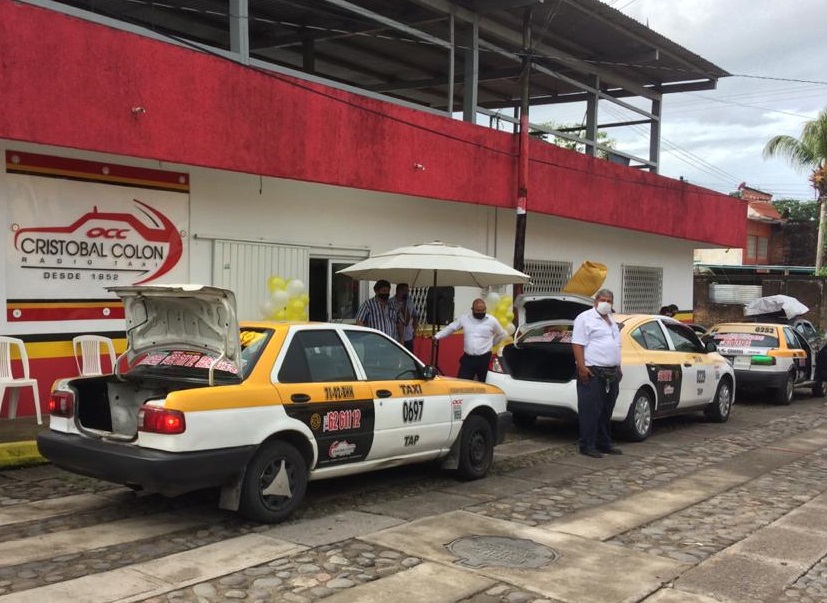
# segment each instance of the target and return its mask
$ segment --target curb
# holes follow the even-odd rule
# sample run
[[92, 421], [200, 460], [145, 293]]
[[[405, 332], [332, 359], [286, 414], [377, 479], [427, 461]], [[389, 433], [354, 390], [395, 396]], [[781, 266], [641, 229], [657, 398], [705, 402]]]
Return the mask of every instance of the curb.
[[42, 464], [48, 462], [39, 453], [36, 441], [28, 441], [0, 444], [0, 469], [20, 467]]

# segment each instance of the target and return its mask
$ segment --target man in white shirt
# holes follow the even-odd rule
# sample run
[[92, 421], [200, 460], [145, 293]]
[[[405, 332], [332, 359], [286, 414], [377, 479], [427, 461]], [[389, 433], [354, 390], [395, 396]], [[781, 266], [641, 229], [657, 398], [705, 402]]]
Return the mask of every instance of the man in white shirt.
[[472, 304], [472, 312], [459, 317], [436, 334], [433, 339], [439, 340], [455, 332], [461, 328], [464, 336], [463, 341], [464, 353], [460, 359], [459, 378], [468, 379], [476, 378], [480, 381], [485, 382], [493, 346], [506, 338], [507, 334], [496, 318], [487, 313], [487, 308], [483, 299], [475, 299]]
[[613, 293], [607, 289], [602, 289], [595, 294], [594, 307], [579, 314], [573, 323], [572, 345], [577, 371], [578, 416], [580, 432], [579, 447], [581, 454], [598, 459], [605, 454], [623, 454], [620, 450], [614, 447], [611, 440], [611, 419], [619, 388], [619, 382], [622, 377], [620, 332], [612, 316]]

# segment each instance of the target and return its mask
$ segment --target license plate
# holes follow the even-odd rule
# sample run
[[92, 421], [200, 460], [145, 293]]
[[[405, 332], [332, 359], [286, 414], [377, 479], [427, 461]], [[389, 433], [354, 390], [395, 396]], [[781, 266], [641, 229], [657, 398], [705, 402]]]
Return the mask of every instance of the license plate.
[[734, 368], [748, 369], [751, 364], [751, 358], [748, 356], [735, 356], [733, 364]]

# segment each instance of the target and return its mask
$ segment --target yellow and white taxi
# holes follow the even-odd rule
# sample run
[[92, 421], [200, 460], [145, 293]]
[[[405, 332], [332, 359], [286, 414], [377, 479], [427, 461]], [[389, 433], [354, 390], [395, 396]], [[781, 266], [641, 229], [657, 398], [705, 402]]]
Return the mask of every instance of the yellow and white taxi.
[[714, 341], [719, 351], [733, 366], [739, 389], [747, 390], [771, 389], [776, 403], [788, 405], [792, 402], [795, 388], [810, 387], [814, 397], [824, 397], [825, 365], [823, 356], [826, 352], [816, 350], [796, 326], [788, 324], [745, 322], [717, 324], [710, 328], [704, 338]]
[[[622, 377], [612, 419], [631, 441], [642, 441], [651, 435], [654, 419], [682, 413], [702, 411], [710, 421], [723, 422], [728, 421], [734, 397], [735, 380], [732, 367], [715, 350], [714, 344], [705, 345], [690, 327], [674, 319], [658, 315], [629, 315], [615, 314], [621, 334], [621, 359]], [[532, 424], [537, 417], [577, 418], [576, 368], [571, 343], [573, 321], [579, 313], [593, 306], [593, 299], [569, 294], [526, 296], [517, 300], [520, 325], [514, 335], [514, 343], [506, 346], [493, 358], [486, 382], [505, 391], [515, 423], [523, 426]]]
[[167, 496], [208, 487], [221, 487], [220, 505], [260, 522], [281, 522], [302, 502], [308, 480], [353, 474], [410, 463], [439, 460], [465, 480], [485, 477], [493, 461], [493, 447], [501, 442], [511, 421], [503, 393], [491, 385], [442, 377], [388, 337], [373, 329], [341, 324], [313, 323], [237, 322], [234, 295], [225, 289], [196, 286], [136, 286], [112, 288], [125, 302], [128, 348], [113, 375], [62, 380], [56, 384], [50, 399], [50, 429], [38, 435], [39, 452], [59, 468]]

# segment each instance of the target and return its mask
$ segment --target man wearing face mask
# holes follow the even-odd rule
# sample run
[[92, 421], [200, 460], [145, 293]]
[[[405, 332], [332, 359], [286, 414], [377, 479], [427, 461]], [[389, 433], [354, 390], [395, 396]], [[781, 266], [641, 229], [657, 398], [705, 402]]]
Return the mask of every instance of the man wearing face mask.
[[469, 379], [476, 378], [480, 381], [485, 382], [486, 377], [493, 347], [505, 338], [507, 334], [496, 318], [488, 314], [485, 302], [481, 299], [475, 299], [472, 304], [472, 312], [461, 316], [441, 330], [433, 338], [437, 340], [441, 339], [460, 329], [463, 331], [463, 346], [464, 352], [460, 359], [458, 378]]
[[389, 300], [390, 294], [390, 283], [383, 279], [376, 282], [374, 286], [375, 296], [362, 304], [356, 316], [356, 324], [376, 329], [383, 332], [395, 340], [399, 340], [397, 327], [398, 313], [395, 304]]
[[604, 454], [623, 454], [620, 450], [614, 447], [611, 440], [611, 418], [618, 394], [619, 382], [622, 377], [620, 332], [612, 316], [613, 294], [609, 289], [601, 289], [595, 294], [594, 307], [581, 313], [575, 318], [572, 335], [572, 346], [575, 359], [577, 374], [578, 417], [580, 434], [579, 447], [581, 454], [600, 459]]
[[397, 339], [410, 351], [414, 352], [414, 337], [418, 327], [419, 319], [419, 315], [413, 302], [409, 297], [409, 287], [407, 283], [398, 283], [396, 286], [395, 296], [391, 301], [395, 304], [398, 315], [397, 329], [398, 333]]

